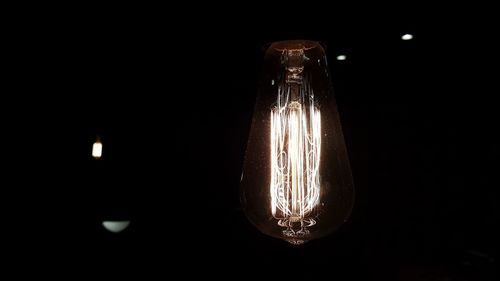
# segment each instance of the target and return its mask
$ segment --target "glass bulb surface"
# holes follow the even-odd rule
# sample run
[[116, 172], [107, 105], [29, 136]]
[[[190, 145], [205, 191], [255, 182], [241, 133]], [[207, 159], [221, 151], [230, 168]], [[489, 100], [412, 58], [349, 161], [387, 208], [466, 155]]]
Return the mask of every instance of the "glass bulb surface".
[[346, 149], [327, 64], [325, 52], [319, 43], [311, 41], [283, 41], [271, 44], [265, 53], [263, 70], [246, 151], [240, 190], [240, 197], [244, 212], [250, 221], [263, 233], [298, 245], [312, 239], [322, 237], [336, 230], [350, 215], [354, 201], [354, 188]]

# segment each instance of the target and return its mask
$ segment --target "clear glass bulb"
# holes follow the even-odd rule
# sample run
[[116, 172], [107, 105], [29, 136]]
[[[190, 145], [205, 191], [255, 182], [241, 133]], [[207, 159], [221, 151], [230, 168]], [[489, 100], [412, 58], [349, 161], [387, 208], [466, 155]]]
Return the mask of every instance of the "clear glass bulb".
[[298, 245], [310, 240], [324, 236], [336, 230], [349, 217], [354, 201], [354, 188], [347, 154], [328, 70], [325, 52], [319, 43], [311, 41], [283, 41], [271, 44], [265, 53], [262, 77], [254, 113], [246, 151], [240, 190], [241, 202], [246, 216], [263, 233]]

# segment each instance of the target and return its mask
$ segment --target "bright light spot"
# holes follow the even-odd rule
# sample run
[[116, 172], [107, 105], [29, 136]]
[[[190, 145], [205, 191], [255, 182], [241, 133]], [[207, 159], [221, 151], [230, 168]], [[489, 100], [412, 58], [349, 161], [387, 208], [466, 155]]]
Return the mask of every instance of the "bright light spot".
[[93, 145], [92, 152], [92, 156], [96, 159], [97, 159], [101, 158], [102, 154], [102, 144], [98, 138], [95, 143]]
[[274, 78], [271, 82], [271, 85], [274, 85], [275, 83]]
[[126, 229], [130, 223], [130, 221], [103, 221], [102, 223], [103, 227], [109, 231], [114, 233], [118, 233]]
[[413, 39], [413, 35], [411, 34], [405, 34], [401, 37], [403, 41], [404, 40], [409, 40]]
[[346, 55], [338, 55], [337, 58], [337, 60], [341, 61], [346, 60]]
[[319, 109], [313, 105], [305, 105], [296, 101], [288, 102], [284, 104], [278, 102], [278, 106], [272, 109], [271, 115], [271, 208], [273, 216], [283, 221], [298, 222], [310, 221], [307, 223], [313, 223], [309, 216], [319, 203], [320, 187], [319, 169], [321, 146], [321, 117]]

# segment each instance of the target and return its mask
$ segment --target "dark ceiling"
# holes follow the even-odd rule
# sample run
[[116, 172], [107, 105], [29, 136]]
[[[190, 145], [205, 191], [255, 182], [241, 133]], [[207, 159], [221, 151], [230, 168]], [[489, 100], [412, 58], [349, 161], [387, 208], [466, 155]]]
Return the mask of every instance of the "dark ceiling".
[[[44, 117], [34, 118], [35, 133], [45, 136], [43, 155], [38, 158], [43, 169], [32, 176], [47, 178], [48, 184], [42, 189], [26, 189], [35, 196], [28, 201], [40, 211], [29, 213], [41, 219], [42, 240], [34, 243], [61, 258], [61, 266], [84, 273], [99, 269], [115, 273], [139, 272], [164, 276], [177, 271], [186, 275], [196, 274], [199, 266], [213, 263], [206, 276], [229, 276], [229, 269], [251, 277], [271, 276], [276, 277], [299, 276], [311, 279], [326, 275], [337, 280], [377, 279], [396, 280], [492, 280], [497, 257], [493, 247], [498, 224], [497, 193], [493, 180], [494, 165], [498, 156], [498, 137], [496, 132], [491, 75], [486, 70], [489, 65], [488, 24], [479, 29], [463, 22], [431, 26], [424, 15], [406, 16], [402, 10], [367, 17], [351, 11], [347, 13], [326, 11], [290, 20], [294, 13], [285, 13], [281, 16], [266, 14], [211, 16], [178, 15], [173, 11], [162, 17], [123, 15], [117, 20], [71, 15], [44, 19], [43, 24], [30, 24], [23, 35], [27, 43], [19, 46], [34, 78], [21, 84], [22, 89], [34, 89], [39, 93], [25, 105]], [[283, 39], [309, 39], [325, 44], [356, 188], [356, 202], [351, 218], [339, 231], [328, 237], [296, 247], [263, 235], [246, 220], [239, 205], [238, 188], [265, 45]], [[131, 227], [119, 234], [108, 233], [101, 225], [102, 220], [131, 219]], [[103, 158], [96, 162], [90, 155], [95, 136], [100, 136], [104, 145]], [[413, 33], [413, 40], [400, 40], [404, 33]], [[348, 56], [344, 62], [335, 59], [341, 54]], [[186, 264], [191, 270], [179, 269]]]

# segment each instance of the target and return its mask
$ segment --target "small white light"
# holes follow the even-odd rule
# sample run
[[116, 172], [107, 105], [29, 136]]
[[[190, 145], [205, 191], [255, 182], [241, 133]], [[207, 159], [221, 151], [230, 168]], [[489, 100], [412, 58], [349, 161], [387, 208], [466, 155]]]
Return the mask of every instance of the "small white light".
[[130, 223], [130, 221], [103, 221], [102, 223], [103, 227], [109, 231], [114, 233], [118, 233], [126, 229]]
[[403, 41], [404, 40], [409, 40], [413, 39], [413, 35], [411, 34], [405, 34], [401, 37]]
[[271, 82], [271, 85], [274, 85], [275, 83], [274, 78]]
[[100, 159], [102, 155], [102, 142], [101, 144], [99, 137], [94, 143], [92, 149], [92, 156], [96, 159]]
[[337, 58], [337, 60], [341, 61], [346, 60], [346, 55], [338, 55]]

